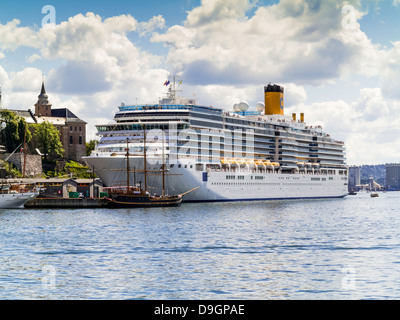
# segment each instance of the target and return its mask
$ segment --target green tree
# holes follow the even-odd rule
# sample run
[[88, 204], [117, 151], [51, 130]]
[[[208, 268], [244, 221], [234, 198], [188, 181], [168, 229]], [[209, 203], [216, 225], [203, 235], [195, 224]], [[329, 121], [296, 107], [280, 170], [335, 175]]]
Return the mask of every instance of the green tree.
[[60, 133], [57, 128], [47, 121], [41, 122], [43, 123], [33, 125], [35, 130], [33, 135], [37, 143], [40, 150], [43, 154], [45, 160], [47, 160], [47, 156], [51, 154], [51, 155], [58, 156], [62, 157], [64, 152], [62, 144], [60, 140]]
[[95, 148], [98, 142], [99, 141], [94, 140], [90, 140], [87, 144], [86, 142], [86, 156], [90, 156], [91, 153]]
[[24, 142], [29, 143], [32, 137], [30, 130], [28, 130], [29, 126], [26, 122], [24, 118], [18, 116], [13, 112], [4, 108], [3, 110], [0, 110], [0, 115], [1, 121], [7, 125], [3, 131], [3, 137], [7, 150], [7, 152], [12, 153], [20, 144], [22, 148], [24, 143]]

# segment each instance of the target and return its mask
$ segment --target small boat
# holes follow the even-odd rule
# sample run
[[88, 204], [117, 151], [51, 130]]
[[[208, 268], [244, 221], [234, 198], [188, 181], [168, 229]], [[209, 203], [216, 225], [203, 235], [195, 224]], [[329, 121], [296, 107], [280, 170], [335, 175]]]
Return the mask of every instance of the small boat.
[[372, 193], [371, 192], [370, 197], [379, 197], [379, 194], [377, 193]]
[[356, 192], [352, 189], [353, 190], [349, 190], [351, 191], [347, 194], [350, 195], [355, 195], [358, 193]]

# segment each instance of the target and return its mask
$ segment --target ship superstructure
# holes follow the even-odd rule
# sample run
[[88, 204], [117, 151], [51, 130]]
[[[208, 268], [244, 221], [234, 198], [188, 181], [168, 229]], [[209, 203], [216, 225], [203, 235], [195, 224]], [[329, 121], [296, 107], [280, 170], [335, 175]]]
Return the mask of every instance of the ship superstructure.
[[[256, 104], [256, 110], [250, 111], [246, 101], [235, 104], [232, 111], [197, 104], [197, 100], [184, 98], [177, 95], [175, 76], [169, 84], [167, 96], [160, 100], [158, 104], [142, 105], [121, 105], [114, 118], [114, 123], [96, 125], [101, 140], [89, 158], [84, 158], [88, 165], [93, 168], [107, 186], [114, 185], [126, 180], [126, 176], [116, 180], [116, 171], [126, 166], [126, 138], [130, 140], [130, 167], [137, 169], [131, 178], [138, 183], [144, 179], [139, 172], [143, 165], [143, 146], [147, 145], [148, 170], [160, 170], [162, 154], [166, 157], [166, 167], [168, 171], [168, 189], [175, 194], [198, 187], [196, 191], [187, 196], [186, 201], [214, 201], [340, 197], [347, 195], [347, 167], [345, 163], [345, 148], [343, 142], [335, 140], [318, 126], [314, 127], [306, 124], [302, 112], [298, 120], [296, 114], [284, 116], [284, 88], [278, 85], [268, 85], [264, 87], [264, 102]], [[148, 182], [156, 194], [162, 185], [160, 176], [154, 175]], [[146, 144], [144, 144], [144, 128], [147, 132]]]

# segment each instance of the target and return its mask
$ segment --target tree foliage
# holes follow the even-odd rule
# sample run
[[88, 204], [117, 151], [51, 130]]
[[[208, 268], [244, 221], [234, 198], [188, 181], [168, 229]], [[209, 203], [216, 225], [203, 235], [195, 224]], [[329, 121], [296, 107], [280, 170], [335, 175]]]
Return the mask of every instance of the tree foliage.
[[29, 126], [26, 122], [24, 118], [18, 116], [13, 112], [4, 108], [3, 110], [0, 110], [0, 119], [7, 125], [3, 131], [3, 137], [7, 152], [11, 153], [19, 146], [23, 146], [24, 142], [29, 143], [32, 137], [30, 130], [28, 130]]
[[87, 144], [86, 142], [86, 156], [90, 156], [91, 153], [95, 148], [98, 142], [99, 141], [94, 140], [90, 140]]
[[45, 121], [39, 124], [34, 124], [34, 132], [33, 136], [37, 142], [39, 149], [43, 154], [45, 159], [47, 160], [47, 156], [50, 155], [61, 157], [63, 156], [64, 150], [60, 138], [61, 135], [57, 128], [47, 121]]

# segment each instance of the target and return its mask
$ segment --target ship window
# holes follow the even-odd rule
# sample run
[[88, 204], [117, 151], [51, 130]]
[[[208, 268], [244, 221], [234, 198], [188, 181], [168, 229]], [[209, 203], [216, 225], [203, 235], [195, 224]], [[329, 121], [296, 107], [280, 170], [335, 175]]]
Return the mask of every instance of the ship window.
[[174, 164], [172, 164], [171, 163], [170, 168], [173, 168], [174, 166]]

